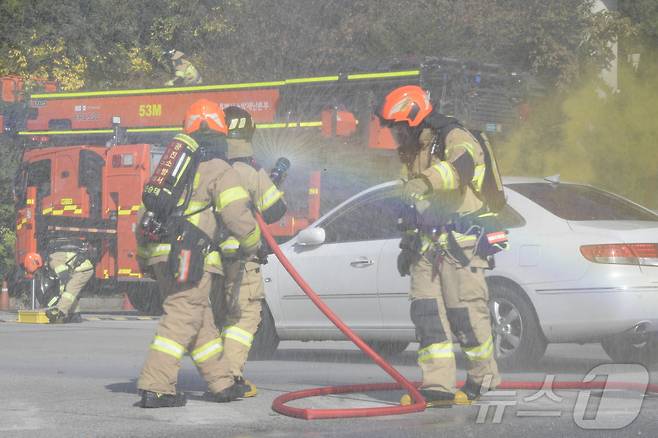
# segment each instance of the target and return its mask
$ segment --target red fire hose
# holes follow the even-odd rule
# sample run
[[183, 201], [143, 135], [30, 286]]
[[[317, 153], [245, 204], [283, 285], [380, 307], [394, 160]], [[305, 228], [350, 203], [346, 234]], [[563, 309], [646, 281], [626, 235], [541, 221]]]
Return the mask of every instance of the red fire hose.
[[[269, 232], [266, 224], [260, 215], [255, 214], [263, 234], [268, 244], [284, 267], [311, 300], [331, 321], [339, 329], [368, 356], [398, 383], [392, 384], [358, 385], [320, 388], [294, 393], [285, 394], [275, 399], [272, 406], [274, 410], [282, 414], [303, 419], [319, 419], [376, 416], [403, 414], [423, 411], [426, 407], [426, 402], [415, 386], [389, 364], [339, 319], [337, 315], [324, 303], [299, 274], [285, 256], [276, 242]], [[407, 389], [414, 403], [406, 406], [401, 405], [370, 408], [332, 409], [305, 409], [286, 406], [286, 402], [294, 399], [332, 394], [347, 393], [382, 389], [393, 389], [391, 385], [395, 388], [402, 388]]]
[[[404, 414], [424, 411], [427, 403], [417, 389], [419, 382], [410, 382], [371, 348], [333, 313], [298, 273], [283, 253], [274, 239], [268, 231], [267, 225], [259, 214], [255, 214], [265, 239], [283, 266], [314, 304], [358, 347], [397, 382], [323, 387], [291, 392], [275, 398], [272, 405], [272, 409], [284, 415], [310, 420], [317, 419], [366, 417]], [[325, 409], [294, 408], [285, 404], [290, 401], [310, 397], [373, 391], [393, 390], [406, 389], [412, 398], [413, 404], [369, 408]], [[594, 381], [590, 382], [572, 381], [552, 382], [550, 389], [574, 390], [603, 389], [620, 389], [658, 393], [658, 385], [654, 384], [644, 385], [640, 384]], [[544, 382], [526, 381], [504, 381], [495, 389], [539, 390], [543, 388]], [[464, 382], [458, 382], [459, 386]]]

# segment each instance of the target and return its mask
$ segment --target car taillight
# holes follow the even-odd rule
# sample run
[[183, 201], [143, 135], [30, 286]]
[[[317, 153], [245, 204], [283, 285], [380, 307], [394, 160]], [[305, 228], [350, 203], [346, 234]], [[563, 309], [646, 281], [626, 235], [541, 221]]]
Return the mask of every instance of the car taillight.
[[635, 265], [658, 266], [658, 244], [652, 243], [634, 243], [632, 244], [612, 244], [586, 245], [580, 247], [581, 254], [588, 260], [596, 263], [611, 264], [624, 264]]

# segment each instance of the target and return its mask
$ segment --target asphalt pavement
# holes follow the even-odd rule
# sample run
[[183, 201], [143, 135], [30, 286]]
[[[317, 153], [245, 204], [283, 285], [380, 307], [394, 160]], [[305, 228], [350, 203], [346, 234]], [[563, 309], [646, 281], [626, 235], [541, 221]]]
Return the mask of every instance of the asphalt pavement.
[[[598, 345], [552, 345], [539, 366], [534, 369], [503, 374], [506, 380], [535, 380], [548, 382], [545, 391], [499, 391], [473, 406], [447, 409], [429, 409], [421, 413], [386, 417], [308, 421], [283, 416], [270, 409], [274, 398], [286, 392], [323, 386], [363, 383], [389, 382], [390, 378], [348, 342], [282, 342], [273, 360], [248, 362], [245, 376], [257, 385], [260, 393], [256, 397], [226, 404], [207, 403], [201, 397], [206, 388], [189, 358], [184, 358], [179, 379], [179, 388], [188, 394], [188, 405], [182, 408], [142, 409], [135, 405], [138, 400], [136, 380], [158, 321], [132, 318], [114, 319], [116, 315], [103, 319], [98, 315], [86, 315], [83, 323], [64, 325], [36, 325], [15, 323], [15, 314], [0, 312], [0, 437], [281, 437], [454, 437], [502, 436], [506, 437], [601, 436], [657, 436], [658, 399], [651, 396], [642, 397], [639, 392], [617, 390], [595, 391], [551, 390], [550, 379], [582, 381], [593, 368], [615, 375], [611, 379], [642, 383], [647, 379], [656, 380], [656, 374], [631, 366], [614, 366]], [[291, 406], [339, 408], [389, 406], [397, 403], [403, 391], [390, 391], [311, 398], [292, 402]], [[413, 344], [404, 353], [392, 359], [392, 364], [409, 379], [419, 380]], [[459, 358], [459, 379], [465, 376], [463, 359]]]

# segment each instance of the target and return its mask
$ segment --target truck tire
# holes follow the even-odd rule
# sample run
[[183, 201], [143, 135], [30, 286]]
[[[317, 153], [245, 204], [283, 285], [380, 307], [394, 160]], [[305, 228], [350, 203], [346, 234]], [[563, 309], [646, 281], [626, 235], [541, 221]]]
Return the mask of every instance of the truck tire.
[[248, 358], [250, 360], [266, 360], [272, 358], [278, 347], [280, 341], [276, 331], [275, 324], [272, 315], [266, 302], [263, 299], [261, 314], [261, 321], [255, 334]]
[[643, 365], [648, 368], [653, 368], [658, 362], [658, 333], [648, 333], [646, 340], [633, 342], [628, 336], [620, 335], [612, 336], [601, 341], [601, 345], [605, 351], [615, 363], [638, 363]]
[[539, 325], [534, 309], [520, 288], [514, 284], [506, 281], [489, 281], [490, 304], [495, 353], [498, 366], [502, 369], [517, 369], [521, 367], [531, 367], [537, 364], [546, 351], [547, 343]]
[[163, 314], [163, 308], [162, 306], [163, 300], [158, 290], [157, 283], [153, 282], [154, 283], [147, 283], [131, 286], [126, 291], [130, 302], [135, 309], [142, 315], [159, 316]]

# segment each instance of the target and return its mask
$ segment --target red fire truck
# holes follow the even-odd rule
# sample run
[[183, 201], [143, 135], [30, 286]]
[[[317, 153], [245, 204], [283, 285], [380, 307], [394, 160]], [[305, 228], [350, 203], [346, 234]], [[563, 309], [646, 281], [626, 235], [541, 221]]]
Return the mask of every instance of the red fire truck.
[[[497, 66], [443, 59], [431, 61], [415, 68], [401, 68], [380, 72], [342, 74], [264, 82], [103, 91], [33, 93], [23, 101], [5, 90], [7, 82], [1, 81], [3, 101], [7, 95], [3, 131], [22, 139], [25, 148], [15, 183], [16, 235], [16, 264], [19, 268], [15, 280], [15, 289], [28, 290], [26, 276], [20, 268], [26, 255], [32, 252], [44, 254], [47, 242], [54, 236], [84, 236], [99, 252], [95, 278], [87, 287], [104, 291], [126, 291], [135, 307], [146, 312], [158, 311], [159, 299], [150, 279], [144, 277], [137, 264], [135, 234], [137, 211], [141, 203], [141, 188], [154, 168], [168, 140], [180, 130], [185, 109], [198, 98], [214, 99], [224, 106], [237, 105], [251, 112], [257, 124], [255, 152], [272, 151], [287, 155], [286, 146], [303, 138], [303, 153], [326, 158], [330, 147], [340, 148], [353, 166], [364, 165], [384, 156], [387, 163], [396, 162], [392, 153], [395, 144], [388, 130], [380, 126], [374, 110], [381, 97], [392, 88], [407, 84], [420, 84], [431, 90], [433, 98], [444, 112], [454, 114], [477, 128], [496, 133], [505, 132], [518, 118], [517, 109], [525, 94], [525, 77]], [[292, 236], [320, 215], [320, 171], [306, 168], [309, 185], [296, 183], [287, 193], [307, 200], [304, 213], [290, 213], [270, 230], [281, 239]], [[310, 166], [322, 166], [316, 159]], [[53, 91], [52, 83], [44, 91]]]

